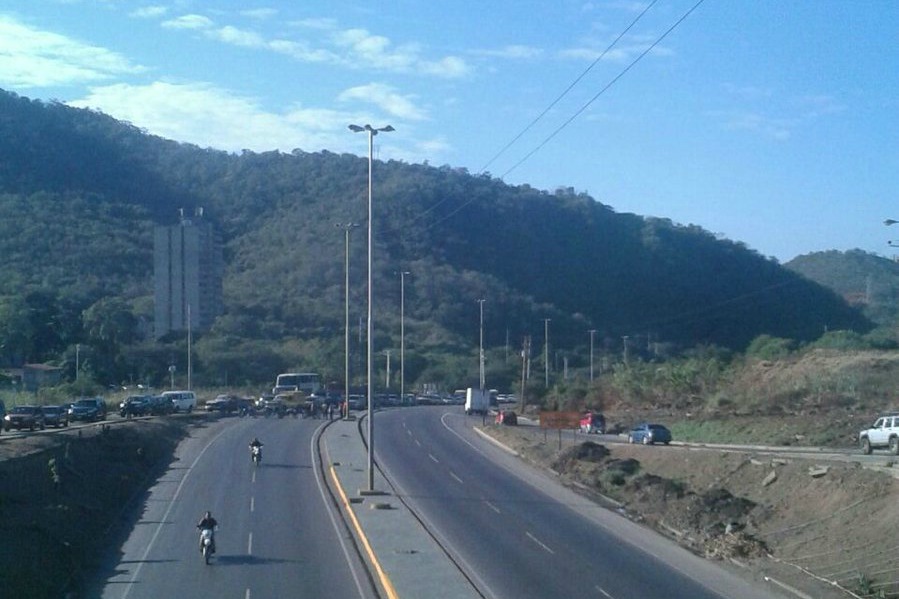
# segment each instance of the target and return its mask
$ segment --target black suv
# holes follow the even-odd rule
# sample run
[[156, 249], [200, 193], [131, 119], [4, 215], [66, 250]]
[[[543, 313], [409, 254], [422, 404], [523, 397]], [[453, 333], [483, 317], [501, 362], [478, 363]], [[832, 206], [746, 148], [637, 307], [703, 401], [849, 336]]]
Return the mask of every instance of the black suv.
[[150, 396], [128, 396], [120, 405], [119, 413], [121, 417], [143, 416], [150, 414]]
[[41, 406], [17, 406], [4, 416], [4, 429], [8, 431], [14, 428], [17, 430], [28, 429], [32, 431], [36, 428], [45, 429], [44, 415]]
[[106, 416], [107, 409], [105, 401], [101, 398], [82, 398], [75, 401], [69, 409], [69, 419], [72, 421], [86, 421], [90, 422], [104, 420]]

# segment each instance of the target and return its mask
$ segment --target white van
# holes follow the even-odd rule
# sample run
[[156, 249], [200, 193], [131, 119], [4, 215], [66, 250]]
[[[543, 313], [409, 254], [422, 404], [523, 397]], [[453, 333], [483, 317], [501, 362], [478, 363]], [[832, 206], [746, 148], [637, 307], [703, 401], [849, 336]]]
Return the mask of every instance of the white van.
[[162, 397], [166, 400], [171, 401], [174, 413], [183, 412], [191, 413], [196, 406], [197, 400], [195, 393], [192, 391], [182, 391], [166, 391], [162, 393]]

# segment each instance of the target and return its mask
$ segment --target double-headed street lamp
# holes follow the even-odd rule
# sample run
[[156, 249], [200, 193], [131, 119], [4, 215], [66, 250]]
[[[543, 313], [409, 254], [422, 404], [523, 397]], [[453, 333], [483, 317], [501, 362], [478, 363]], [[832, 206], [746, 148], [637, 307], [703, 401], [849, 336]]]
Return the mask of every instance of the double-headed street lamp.
[[356, 223], [349, 222], [335, 225], [344, 230], [345, 234], [345, 381], [344, 412], [341, 417], [347, 418], [349, 414], [349, 397], [350, 383], [349, 360], [349, 289], [349, 247], [350, 231], [360, 226]]
[[[883, 224], [886, 226], [890, 226], [897, 223], [899, 221], [892, 219], [886, 219]], [[887, 245], [894, 246], [899, 245], [893, 241], [889, 240]]]
[[380, 132], [390, 132], [395, 130], [389, 125], [379, 128], [375, 128], [368, 124], [362, 126], [350, 124], [349, 129], [354, 132], [368, 132], [368, 138], [368, 238], [368, 261], [367, 318], [367, 399], [368, 423], [367, 429], [368, 441], [368, 491], [374, 491], [374, 468], [373, 405], [373, 381], [372, 376], [373, 344], [372, 299], [372, 247], [373, 243], [372, 230], [372, 177], [373, 155], [373, 138]]

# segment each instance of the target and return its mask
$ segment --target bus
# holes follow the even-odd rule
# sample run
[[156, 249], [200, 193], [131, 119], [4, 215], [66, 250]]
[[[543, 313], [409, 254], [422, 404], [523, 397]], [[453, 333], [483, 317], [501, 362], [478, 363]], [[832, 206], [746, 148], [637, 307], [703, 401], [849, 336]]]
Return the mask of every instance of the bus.
[[282, 373], [277, 376], [275, 387], [272, 390], [272, 394], [277, 395], [282, 393], [286, 393], [299, 391], [309, 395], [318, 392], [321, 388], [321, 379], [319, 374], [315, 373]]

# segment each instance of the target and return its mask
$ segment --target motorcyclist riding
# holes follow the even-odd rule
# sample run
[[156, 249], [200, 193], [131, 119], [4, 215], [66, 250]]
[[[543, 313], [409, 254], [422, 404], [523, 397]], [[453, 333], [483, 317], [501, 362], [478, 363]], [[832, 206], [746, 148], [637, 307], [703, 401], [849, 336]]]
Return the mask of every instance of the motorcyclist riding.
[[[261, 447], [264, 445], [256, 437], [249, 443], [249, 447], [251, 452], [251, 456], [258, 461], [261, 461]], [[258, 458], [257, 454], [258, 452]]]
[[[215, 553], [215, 542], [214, 531], [217, 525], [217, 521], [213, 517], [210, 511], [206, 511], [204, 516], [196, 526], [201, 532], [207, 529], [212, 531], [211, 540], [211, 553]], [[202, 553], [203, 546], [202, 533], [200, 539], [200, 550]]]

